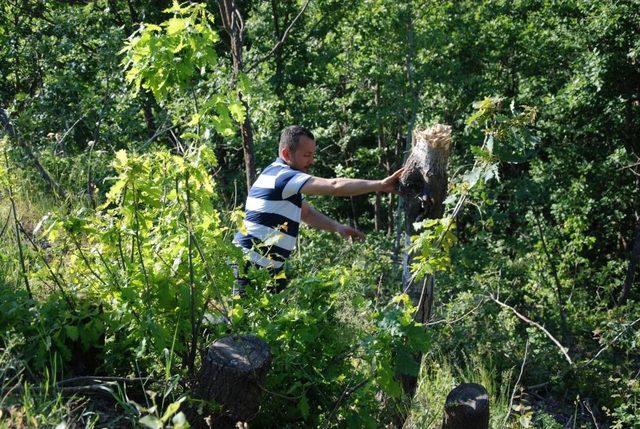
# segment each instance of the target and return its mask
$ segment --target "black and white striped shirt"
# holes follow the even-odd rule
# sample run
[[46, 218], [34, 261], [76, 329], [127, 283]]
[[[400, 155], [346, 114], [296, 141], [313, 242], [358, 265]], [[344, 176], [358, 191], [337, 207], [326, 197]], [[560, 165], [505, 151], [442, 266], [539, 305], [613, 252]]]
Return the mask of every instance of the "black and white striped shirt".
[[242, 248], [250, 261], [262, 267], [268, 267], [278, 271], [295, 248], [301, 217], [301, 209], [303, 197], [300, 191], [302, 187], [311, 176], [298, 170], [292, 169], [282, 159], [278, 158], [264, 170], [250, 189], [245, 207], [245, 218], [244, 223], [247, 233], [237, 232], [234, 238], [234, 243]]

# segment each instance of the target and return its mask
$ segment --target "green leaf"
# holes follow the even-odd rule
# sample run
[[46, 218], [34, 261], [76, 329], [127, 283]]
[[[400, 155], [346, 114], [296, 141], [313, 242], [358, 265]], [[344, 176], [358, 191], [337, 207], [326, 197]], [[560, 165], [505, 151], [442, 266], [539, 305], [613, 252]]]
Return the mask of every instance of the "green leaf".
[[240, 93], [246, 94], [249, 92], [250, 88], [250, 81], [248, 77], [245, 73], [239, 73], [238, 78], [238, 89], [242, 92]]
[[182, 397], [176, 401], [170, 404], [167, 408], [161, 419], [163, 423], [166, 423], [179, 409], [181, 404], [186, 398], [187, 397]]
[[173, 429], [187, 429], [189, 426], [188, 422], [184, 413], [182, 412], [178, 412], [172, 419]]
[[463, 178], [468, 184], [470, 189], [471, 188], [477, 183], [480, 178], [482, 173], [482, 169], [479, 165], [474, 168], [469, 172], [466, 173], [463, 177]]
[[297, 405], [298, 409], [305, 420], [309, 417], [309, 412], [310, 410], [308, 402], [306, 395], [303, 395]]
[[228, 107], [231, 114], [231, 115], [236, 122], [240, 123], [244, 121], [246, 111], [244, 107], [241, 103], [237, 102], [235, 103], [231, 103]]
[[65, 331], [68, 338], [69, 338], [73, 341], [77, 340], [79, 336], [79, 331], [77, 327], [76, 326], [66, 325], [65, 327]]
[[190, 121], [187, 125], [190, 126], [194, 126], [199, 124], [200, 123], [201, 115], [200, 113], [194, 113]]
[[139, 424], [151, 429], [161, 429], [163, 428], [163, 424], [161, 420], [156, 417], [152, 415], [148, 415], [146, 416], [145, 416], [139, 420]]
[[417, 377], [419, 372], [419, 365], [415, 358], [405, 349], [401, 347], [398, 351], [396, 359], [396, 372], [402, 374]]
[[173, 35], [183, 30], [187, 27], [189, 22], [187, 20], [180, 18], [171, 18], [166, 22], [167, 32], [168, 35]]

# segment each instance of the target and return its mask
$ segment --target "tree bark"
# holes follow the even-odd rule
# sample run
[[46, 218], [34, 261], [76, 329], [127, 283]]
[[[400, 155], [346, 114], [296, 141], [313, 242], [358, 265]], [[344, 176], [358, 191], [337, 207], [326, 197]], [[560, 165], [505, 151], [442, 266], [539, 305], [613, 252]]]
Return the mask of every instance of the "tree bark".
[[[400, 190], [404, 197], [405, 214], [404, 237], [408, 241], [410, 236], [415, 234], [413, 223], [425, 219], [436, 219], [441, 218], [444, 212], [444, 201], [446, 196], [448, 182], [447, 167], [450, 145], [450, 127], [437, 124], [426, 130], [416, 130], [414, 136], [414, 144], [411, 152], [404, 165], [405, 169], [400, 180]], [[411, 277], [409, 271], [412, 261], [411, 255], [405, 250], [403, 265], [403, 290], [407, 292], [417, 309], [413, 319], [421, 324], [429, 320], [433, 301], [434, 279], [432, 275], [424, 279], [417, 281]], [[417, 377], [408, 375], [401, 375], [401, 379], [404, 391], [409, 395], [414, 395], [417, 384]], [[419, 363], [422, 357], [418, 354], [415, 358]]]
[[267, 343], [255, 336], [250, 335], [225, 337], [213, 343], [209, 348], [203, 362], [195, 384], [194, 394], [199, 399], [221, 406], [221, 410], [208, 417], [199, 415], [195, 409], [188, 410], [189, 422], [196, 428], [234, 428], [237, 422], [246, 422], [252, 420], [258, 414], [262, 391], [261, 387], [268, 371], [272, 358], [270, 348]]
[[474, 383], [464, 383], [453, 389], [447, 396], [445, 404], [445, 409], [442, 429], [489, 429], [489, 400], [487, 391], [482, 385]]
[[[416, 130], [414, 137], [415, 143], [409, 156], [404, 165], [405, 170], [400, 178], [400, 189], [405, 201], [405, 236], [409, 237], [415, 234], [413, 223], [426, 219], [440, 219], [444, 213], [444, 201], [446, 197], [448, 182], [447, 167], [450, 145], [450, 128], [437, 125], [426, 130]], [[432, 292], [427, 296], [424, 292], [434, 285], [428, 280], [417, 282], [413, 281], [407, 272], [403, 280], [403, 287], [412, 299], [414, 305], [419, 306], [415, 319], [420, 323], [426, 322], [430, 315], [430, 303], [432, 299]], [[405, 257], [407, 266], [411, 265], [411, 257], [407, 253]]]
[[[243, 58], [244, 34], [243, 36], [244, 26], [241, 13], [237, 6], [235, 0], [218, 0], [223, 26], [230, 38], [231, 51], [232, 57], [232, 81], [237, 84], [238, 77], [244, 70]], [[245, 173], [248, 191], [256, 178], [256, 172], [253, 141], [253, 134], [249, 106], [246, 100], [238, 89], [239, 100], [245, 109], [245, 119], [241, 126], [241, 131], [242, 143], [245, 166]]]

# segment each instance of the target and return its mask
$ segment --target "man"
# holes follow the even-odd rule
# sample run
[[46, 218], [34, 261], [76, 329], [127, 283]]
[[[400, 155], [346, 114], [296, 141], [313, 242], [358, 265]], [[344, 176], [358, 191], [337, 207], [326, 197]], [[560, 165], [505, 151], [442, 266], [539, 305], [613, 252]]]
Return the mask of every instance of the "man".
[[[241, 247], [251, 264], [268, 269], [274, 275], [281, 271], [285, 261], [296, 247], [296, 241], [301, 220], [308, 225], [317, 229], [337, 233], [345, 239], [364, 239], [364, 234], [355, 228], [342, 224], [319, 212], [305, 201], [303, 195], [354, 196], [374, 192], [394, 192], [403, 169], [382, 180], [371, 180], [340, 178], [326, 179], [309, 175], [308, 170], [314, 163], [316, 144], [313, 134], [303, 127], [294, 125], [284, 129], [281, 135], [279, 146], [279, 157], [262, 172], [249, 191], [245, 207], [246, 216], [244, 221], [245, 233], [239, 231], [234, 238], [234, 243]], [[248, 281], [236, 274], [238, 290], [241, 294]], [[284, 279], [279, 280], [277, 290], [284, 288]]]

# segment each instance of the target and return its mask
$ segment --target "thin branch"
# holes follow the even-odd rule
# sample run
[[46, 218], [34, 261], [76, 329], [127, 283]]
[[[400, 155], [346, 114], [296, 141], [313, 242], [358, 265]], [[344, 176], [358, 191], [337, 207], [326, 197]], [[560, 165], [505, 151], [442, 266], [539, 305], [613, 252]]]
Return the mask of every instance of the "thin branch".
[[24, 228], [18, 219], [18, 225], [23, 234], [31, 244], [37, 254], [45, 265], [51, 276], [54, 282], [58, 288], [62, 295], [69, 308], [75, 313], [76, 313], [74, 302], [71, 298], [66, 292], [60, 281], [47, 260], [47, 258], [41, 253], [43, 253], [41, 249], [35, 242], [31, 236]]
[[520, 313], [514, 308], [505, 303], [500, 301], [496, 298], [491, 295], [488, 297], [499, 305], [510, 310], [519, 318], [525, 322], [536, 327], [545, 333], [546, 336], [557, 346], [564, 356], [570, 365], [575, 366], [574, 362], [571, 359], [567, 352], [565, 347], [546, 329], [538, 323], [528, 318]]
[[327, 419], [327, 423], [325, 427], [329, 427], [332, 420], [335, 414], [344, 401], [350, 397], [354, 393], [359, 389], [367, 384], [370, 380], [370, 378], [366, 378], [352, 387], [347, 386], [338, 399], [334, 404], [332, 411]]
[[84, 114], [78, 118], [64, 133], [61, 138], [56, 141], [55, 145], [57, 146], [61, 144], [62, 142], [78, 123], [86, 117], [86, 114]]
[[597, 359], [599, 355], [603, 353], [603, 352], [617, 341], [628, 329], [632, 327], [639, 322], [640, 322], [640, 318], [638, 318], [626, 326], [621, 332], [616, 335], [613, 340], [604, 346], [588, 361], [583, 364], [579, 366], [582, 367], [588, 365], [592, 362]]
[[57, 386], [62, 386], [66, 384], [73, 383], [89, 381], [92, 382], [111, 382], [136, 383], [142, 381], [154, 381], [149, 379], [149, 377], [138, 377], [134, 378], [113, 376], [80, 376], [62, 380], [56, 383]]
[[441, 319], [436, 321], [430, 322], [425, 323], [424, 326], [431, 326], [443, 323], [450, 325], [456, 323], [461, 320], [462, 320], [468, 316], [469, 314], [473, 313], [483, 305], [486, 301], [486, 299], [482, 299], [479, 304], [472, 309], [466, 312], [466, 313], [459, 317], [451, 320]]
[[553, 259], [549, 250], [547, 244], [540, 220], [540, 216], [536, 210], [534, 210], [534, 218], [540, 238], [544, 254], [545, 254], [549, 268], [550, 268], [556, 289], [556, 294], [558, 301], [563, 341], [571, 342], [566, 320], [566, 315], [565, 300], [561, 282], [560, 282], [556, 264]]
[[284, 399], [291, 401], [297, 401], [301, 399], [302, 395], [296, 396], [289, 396], [272, 391], [268, 389], [262, 385], [258, 383], [258, 387], [265, 392], [271, 395]]
[[589, 413], [595, 426], [595, 429], [599, 429], [599, 426], [594, 414], [591, 408], [586, 400], [582, 400], [584, 401], [581, 401], [582, 405], [584, 406]]
[[[19, 226], [19, 221], [18, 219], [16, 205], [11, 184], [8, 184], [8, 191], [9, 197], [11, 204], [11, 211], [13, 216], [14, 224], [15, 236], [18, 249], [19, 253], [19, 260], [23, 278], [28, 295], [29, 299], [33, 301], [33, 295], [30, 286], [27, 272], [25, 262], [25, 257], [23, 253], [22, 245], [20, 237]], [[5, 149], [4, 154], [7, 167], [8, 169], [9, 167], [7, 154]]]
[[[15, 128], [11, 122], [9, 117], [9, 113], [4, 109], [0, 108], [0, 131], [4, 130], [7, 135], [16, 142], [19, 147], [21, 147], [52, 191], [62, 198], [66, 198], [66, 193], [62, 187], [57, 183], [41, 163], [38, 157], [30, 146], [20, 138]], [[8, 160], [5, 148], [5, 158], [8, 168]]]
[[284, 44], [291, 30], [297, 21], [302, 15], [305, 11], [311, 0], [306, 0], [306, 1], [298, 13], [284, 32], [282, 37], [273, 47], [269, 52], [255, 61], [252, 65], [248, 67], [246, 71], [247, 73], [251, 71], [261, 63], [267, 59], [277, 50]]
[[1, 230], [0, 231], [0, 236], [1, 238], [4, 234], [6, 230], [10, 220], [11, 216], [11, 212], [10, 209], [7, 213], [7, 218]]
[[507, 427], [507, 422], [510, 416], [517, 388], [519, 384], [523, 374], [528, 352], [529, 342], [528, 338], [525, 345], [525, 350], [520, 372], [511, 395], [507, 414], [505, 417], [502, 427]]

